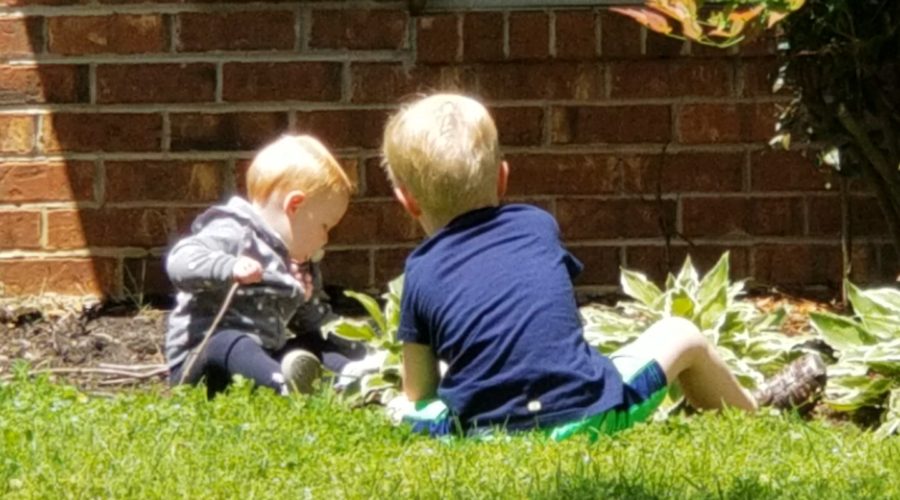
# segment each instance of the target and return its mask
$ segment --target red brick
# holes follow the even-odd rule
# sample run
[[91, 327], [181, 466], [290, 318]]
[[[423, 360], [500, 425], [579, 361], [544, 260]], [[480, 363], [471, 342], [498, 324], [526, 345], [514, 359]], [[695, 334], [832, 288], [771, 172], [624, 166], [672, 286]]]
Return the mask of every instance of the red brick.
[[313, 10], [309, 46], [315, 48], [362, 50], [396, 50], [406, 46], [408, 16], [404, 11], [379, 9], [365, 10], [355, 10], [341, 9], [339, 10]]
[[[853, 236], [890, 236], [883, 214], [876, 198], [868, 196], [850, 196], [849, 201], [849, 228]], [[842, 220], [840, 196], [813, 197], [809, 199], [809, 231], [811, 235], [820, 236], [840, 236]]]
[[582, 272], [574, 281], [576, 286], [605, 285], [614, 285], [618, 283], [620, 271], [620, 256], [619, 248], [615, 247], [591, 246], [569, 246], [568, 250], [585, 266]]
[[41, 247], [41, 213], [37, 211], [0, 211], [0, 249], [5, 250], [16, 250], [37, 249]]
[[3, 47], [3, 53], [7, 56], [17, 56], [34, 54], [42, 52], [42, 34], [43, 18], [37, 17], [25, 17], [23, 18], [14, 18], [0, 19], [0, 47]]
[[741, 56], [771, 56], [777, 54], [777, 41], [773, 30], [766, 30], [755, 36], [753, 36], [738, 45], [738, 51]]
[[72, 65], [0, 65], [0, 103], [18, 104], [45, 103], [65, 103], [88, 102], [89, 98], [88, 67]]
[[365, 180], [366, 190], [363, 196], [372, 197], [393, 197], [393, 188], [387, 175], [382, 166], [380, 157], [369, 158], [365, 163]]
[[210, 102], [215, 100], [216, 72], [214, 65], [210, 64], [117, 64], [98, 66], [96, 71], [97, 89], [97, 101], [102, 104], [117, 103], [201, 102]]
[[450, 67], [420, 66], [408, 68], [398, 63], [353, 63], [350, 67], [352, 86], [352, 103], [384, 103], [394, 105], [397, 101], [401, 101], [419, 93], [429, 93], [439, 90], [444, 91], [461, 88], [459, 80], [460, 73], [456, 68]]
[[5, 294], [12, 296], [42, 294], [48, 291], [71, 295], [99, 295], [117, 292], [118, 287], [117, 270], [117, 260], [110, 258], [95, 258], [88, 259], [28, 259], [0, 260], [0, 280]]
[[776, 118], [776, 109], [774, 104], [768, 103], [758, 104], [686, 104], [682, 106], [679, 115], [679, 135], [682, 143], [722, 143], [765, 142], [774, 134], [774, 125]]
[[599, 64], [580, 64], [564, 62], [551, 62], [545, 63], [536, 62], [532, 63], [501, 63], [471, 67], [473, 82], [464, 82], [475, 87], [471, 90], [486, 100], [544, 100], [549, 99], [572, 100], [594, 100], [604, 97], [603, 70]]
[[159, 151], [162, 132], [162, 120], [161, 115], [125, 113], [120, 114], [106, 113], [68, 113], [58, 112], [44, 117], [41, 135], [43, 150], [47, 152], [136, 151]]
[[543, 135], [543, 109], [538, 107], [499, 107], [489, 109], [498, 130], [499, 140], [502, 145], [518, 146], [531, 145], [541, 145]]
[[221, 50], [289, 50], [295, 46], [296, 40], [295, 25], [296, 21], [294, 12], [285, 10], [281, 11], [215, 12], [184, 13], [177, 15], [178, 37], [176, 49], [182, 52], [199, 52]]
[[[367, 290], [373, 286], [370, 276], [371, 258], [369, 250], [336, 250], [328, 249], [321, 265], [324, 284], [346, 287], [354, 290]], [[333, 302], [341, 298], [332, 297]]]
[[606, 58], [633, 57], [641, 55], [641, 28], [639, 24], [624, 16], [613, 12], [604, 11], [600, 14], [601, 30], [601, 54]]
[[598, 44], [597, 31], [597, 18], [594, 12], [589, 10], [579, 10], [577, 11], [559, 11], [555, 13], [556, 47], [556, 58], [563, 59], [590, 59], [596, 57]]
[[670, 110], [668, 106], [631, 106], [594, 106], [553, 108], [552, 113], [551, 142], [557, 144], [616, 143], [667, 142], [670, 138]]
[[460, 17], [455, 14], [421, 17], [417, 19], [416, 56], [419, 63], [440, 63], [457, 61], [460, 53], [461, 42], [460, 29]]
[[584, 240], [608, 238], [655, 237], [663, 235], [661, 223], [665, 222], [666, 227], [675, 229], [675, 203], [666, 199], [662, 202], [635, 200], [561, 199], [557, 201], [557, 216], [564, 238], [574, 240]]
[[627, 61], [610, 64], [611, 78], [611, 96], [615, 98], [647, 98], [693, 96], [725, 96], [731, 94], [732, 68], [728, 61], [712, 60], [685, 60], [681, 61]]
[[222, 113], [212, 114], [190, 113], [171, 115], [171, 150], [176, 151], [199, 150], [255, 150], [275, 139], [287, 130], [288, 120], [286, 113], [271, 112], [267, 113]]
[[562, 155], [515, 155], [507, 157], [510, 167], [509, 196], [548, 195], [586, 195], [618, 192], [621, 182], [621, 170], [615, 157], [605, 155], [571, 154]]
[[646, 193], [719, 192], [734, 192], [743, 190], [743, 171], [744, 155], [740, 153], [677, 153], [664, 156], [658, 155], [624, 156], [620, 158], [624, 169], [625, 192]]
[[416, 221], [406, 214], [400, 204], [393, 200], [383, 201], [360, 201], [352, 202], [347, 213], [338, 226], [330, 234], [330, 244], [356, 244], [401, 243], [416, 242], [422, 238], [424, 234]]
[[145, 258], [124, 258], [122, 277], [125, 295], [136, 300], [148, 300], [150, 296], [171, 296], [174, 288], [169, 279], [165, 269], [164, 258], [158, 257], [149, 257]]
[[730, 276], [731, 280], [739, 280], [749, 276], [748, 265], [748, 249], [741, 247], [726, 247], [714, 245], [696, 245], [689, 247], [680, 245], [672, 245], [669, 250], [667, 259], [665, 246], [627, 247], [627, 269], [633, 270], [647, 274], [650, 279], [662, 286], [668, 273], [676, 273], [681, 269], [686, 257], [690, 255], [692, 263], [698, 271], [701, 276], [708, 272], [718, 261], [724, 252], [728, 251], [730, 255], [729, 260]]
[[228, 101], [338, 101], [341, 97], [341, 64], [329, 62], [291, 62], [287, 63], [228, 63], [223, 66], [223, 100]]
[[74, 249], [88, 247], [139, 247], [148, 248], [165, 246], [180, 235], [201, 209], [165, 208], [131, 208], [109, 209], [58, 210], [48, 212], [48, 249]]
[[466, 12], [463, 19], [463, 61], [483, 62], [498, 61], [504, 59], [504, 25], [503, 14], [498, 12]]
[[644, 51], [646, 56], [655, 57], [661, 57], [672, 58], [680, 56], [685, 50], [685, 42], [681, 40], [654, 32], [650, 30], [646, 30], [647, 32]]
[[391, 281], [404, 273], [405, 262], [413, 247], [399, 248], [379, 249], [374, 252], [374, 263], [375, 279], [374, 286], [379, 287], [384, 287]]
[[34, 147], [35, 137], [34, 129], [35, 129], [33, 116], [13, 115], [0, 115], [0, 153], [28, 153], [32, 151]]
[[[740, 61], [739, 72], [741, 84], [740, 86], [741, 90], [740, 95], [749, 97], [766, 96], [773, 96], [773, 85], [777, 76], [780, 63], [774, 58], [759, 58], [757, 59], [745, 59]], [[779, 94], [785, 94], [784, 89]]]
[[0, 200], [9, 203], [15, 203], [49, 201], [93, 201], [93, 186], [95, 170], [93, 162], [69, 161], [65, 163], [23, 162], [5, 162], [0, 165]]
[[[806, 156], [802, 152], [777, 150], [765, 150], [751, 154], [751, 188], [755, 191], [825, 191], [828, 179], [824, 172], [817, 167], [813, 158]], [[808, 153], [811, 157], [814, 153]]]
[[107, 161], [105, 165], [106, 169], [105, 199], [108, 202], [156, 201], [211, 202], [218, 200], [224, 191], [224, 175], [227, 167], [224, 162], [185, 161], [149, 162], [111, 162]]
[[751, 249], [752, 272], [755, 279], [770, 285], [814, 285], [823, 284], [834, 285], [841, 282], [841, 257], [839, 245], [785, 245], [762, 245], [756, 246]]
[[804, 213], [802, 199], [798, 198], [687, 198], [682, 200], [682, 225], [684, 234], [688, 236], [798, 236], [804, 233]]
[[308, 133], [316, 136], [330, 148], [358, 147], [367, 148], [378, 148], [381, 144], [383, 127], [388, 115], [388, 110], [373, 110], [358, 109], [352, 110], [297, 112], [297, 130], [301, 133]]
[[509, 58], [526, 60], [545, 59], [549, 57], [549, 16], [543, 12], [514, 12], [509, 15]]
[[166, 48], [164, 23], [161, 15], [136, 15], [115, 14], [107, 16], [62, 16], [48, 18], [49, 45], [48, 50], [52, 53], [70, 55], [107, 53], [128, 54], [163, 52]]
[[17, 6], [21, 7], [32, 6], [59, 6], [82, 5], [92, 3], [91, 0], [0, 0], [0, 6]]

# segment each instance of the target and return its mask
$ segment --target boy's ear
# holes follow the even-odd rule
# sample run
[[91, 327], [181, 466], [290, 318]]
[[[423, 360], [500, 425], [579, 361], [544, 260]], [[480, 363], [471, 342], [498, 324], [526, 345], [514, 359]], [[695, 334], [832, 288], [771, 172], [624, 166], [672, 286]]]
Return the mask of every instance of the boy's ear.
[[421, 216], [422, 213], [418, 203], [406, 189], [402, 187], [395, 187], [393, 191], [396, 198], [410, 215], [417, 219]]
[[288, 215], [293, 215], [306, 199], [306, 196], [304, 192], [298, 190], [294, 190], [285, 195], [283, 203], [283, 209]]
[[498, 179], [497, 192], [498, 198], [502, 198], [505, 194], [507, 189], [508, 184], [509, 170], [507, 161], [502, 161], [498, 173]]

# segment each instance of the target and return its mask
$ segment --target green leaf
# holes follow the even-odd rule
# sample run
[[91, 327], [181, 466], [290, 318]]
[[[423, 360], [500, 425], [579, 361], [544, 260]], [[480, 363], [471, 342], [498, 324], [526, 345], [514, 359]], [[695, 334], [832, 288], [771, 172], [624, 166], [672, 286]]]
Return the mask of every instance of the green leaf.
[[646, 305], [651, 306], [655, 303], [658, 298], [662, 296], [662, 293], [658, 287], [647, 279], [645, 275], [638, 272], [622, 269], [621, 276], [621, 282], [624, 293]]
[[882, 424], [875, 433], [876, 437], [883, 439], [900, 431], [900, 388], [891, 390], [886, 403], [886, 410]]
[[870, 344], [872, 341], [871, 335], [857, 322], [851, 319], [825, 312], [810, 312], [810, 321], [813, 326], [830, 346], [840, 351], [848, 350], [863, 345]]
[[687, 291], [682, 289], [678, 289], [667, 295], [667, 309], [671, 315], [685, 318], [691, 320], [693, 319], [696, 305], [693, 299]]
[[720, 319], [727, 308], [727, 286], [719, 286], [717, 294], [706, 299], [705, 304], [701, 301], [701, 308], [697, 315], [695, 322], [698, 323], [701, 330], [713, 328], [718, 325]]
[[695, 290], [699, 284], [699, 278], [696, 270], [692, 263], [690, 256], [688, 255], [685, 260], [680, 271], [676, 279], [676, 283], [691, 290]]
[[378, 328], [379, 334], [384, 335], [387, 331], [387, 325], [383, 314], [377, 301], [368, 295], [348, 290], [344, 291], [345, 296], [355, 299], [363, 306], [375, 322]]
[[323, 329], [345, 339], [357, 341], [362, 341], [369, 342], [379, 337], [368, 321], [361, 321], [346, 319], [340, 319], [322, 328]]
[[[698, 301], [702, 308], [705, 304], [713, 298], [720, 296], [720, 290], [727, 291], [729, 275], [729, 252], [725, 252], [720, 258], [713, 268], [706, 274], [700, 283], [698, 293]], [[727, 303], [727, 295], [725, 295], [725, 300]]]

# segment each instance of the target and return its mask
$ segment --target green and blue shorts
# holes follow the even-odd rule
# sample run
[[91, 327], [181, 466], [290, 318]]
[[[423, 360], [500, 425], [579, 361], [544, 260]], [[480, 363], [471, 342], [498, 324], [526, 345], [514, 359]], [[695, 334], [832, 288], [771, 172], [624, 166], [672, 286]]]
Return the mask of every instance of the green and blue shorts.
[[[576, 435], [586, 435], [592, 440], [596, 440], [599, 436], [612, 434], [649, 419], [665, 398], [668, 388], [665, 374], [661, 366], [653, 359], [626, 353], [614, 353], [609, 357], [623, 379], [623, 403], [604, 412], [576, 421], [559, 424], [541, 429], [552, 440], [560, 441]], [[411, 425], [414, 431], [426, 433], [435, 436], [444, 436], [461, 433], [445, 405], [440, 399], [416, 402], [413, 410], [403, 416], [402, 420]], [[472, 429], [462, 433], [474, 437], [493, 434], [494, 429]]]

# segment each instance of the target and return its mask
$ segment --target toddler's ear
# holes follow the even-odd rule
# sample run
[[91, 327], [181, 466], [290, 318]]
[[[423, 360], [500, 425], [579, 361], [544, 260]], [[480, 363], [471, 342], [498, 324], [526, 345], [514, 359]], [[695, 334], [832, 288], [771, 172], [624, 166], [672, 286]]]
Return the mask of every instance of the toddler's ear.
[[395, 187], [393, 191], [396, 198], [410, 215], [418, 219], [422, 213], [418, 203], [406, 189], [402, 187]]
[[284, 212], [290, 215], [293, 215], [305, 200], [306, 196], [304, 192], [298, 190], [294, 190], [285, 195], [283, 203]]
[[499, 168], [498, 175], [498, 179], [497, 192], [498, 198], [502, 198], [505, 194], [508, 185], [509, 169], [507, 161], [502, 161]]

